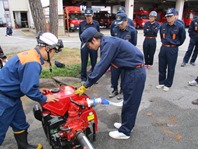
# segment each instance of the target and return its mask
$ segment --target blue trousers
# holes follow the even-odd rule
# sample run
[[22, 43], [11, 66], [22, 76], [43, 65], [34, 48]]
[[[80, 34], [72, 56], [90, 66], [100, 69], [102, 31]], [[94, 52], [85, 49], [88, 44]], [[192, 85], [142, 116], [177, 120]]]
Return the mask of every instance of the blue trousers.
[[131, 131], [135, 125], [136, 118], [139, 107], [141, 100], [145, 84], [146, 78], [146, 72], [144, 67], [139, 68], [135, 69], [126, 68], [122, 70], [121, 76], [121, 80], [123, 92], [123, 105], [121, 114], [121, 118], [122, 124], [118, 131], [123, 133], [128, 136], [130, 135]]
[[[178, 47], [168, 47], [162, 46], [160, 50], [158, 58], [159, 58], [159, 84], [166, 85], [164, 86], [171, 87], [172, 85], [175, 71], [176, 61], [177, 63], [178, 51]], [[168, 73], [167, 71], [168, 69]]]
[[86, 81], [87, 79], [87, 66], [89, 57], [88, 56], [90, 55], [91, 66], [91, 70], [92, 72], [97, 62], [97, 60], [98, 54], [96, 50], [93, 50], [89, 49], [86, 45], [85, 47], [81, 49], [81, 81]]
[[[183, 59], [184, 64], [185, 63], [189, 63], [188, 62], [191, 56], [192, 55], [192, 57], [190, 61], [190, 63], [194, 63], [197, 57], [198, 53], [198, 38], [196, 39], [190, 39], [190, 44], [189, 42], [188, 50], [187, 50]], [[193, 53], [193, 56], [192, 54]]]
[[26, 121], [26, 117], [23, 109], [21, 100], [19, 99], [11, 99], [0, 94], [0, 145], [3, 143], [6, 133], [10, 125], [15, 133], [16, 132], [23, 130], [27, 130], [29, 128], [29, 124]]
[[156, 38], [145, 38], [144, 42], [143, 43], [143, 49], [145, 61], [145, 65], [153, 65], [154, 53], [155, 55], [156, 47]]
[[121, 69], [117, 69], [112, 66], [111, 67], [111, 87], [116, 90], [118, 89], [118, 81], [121, 73]]

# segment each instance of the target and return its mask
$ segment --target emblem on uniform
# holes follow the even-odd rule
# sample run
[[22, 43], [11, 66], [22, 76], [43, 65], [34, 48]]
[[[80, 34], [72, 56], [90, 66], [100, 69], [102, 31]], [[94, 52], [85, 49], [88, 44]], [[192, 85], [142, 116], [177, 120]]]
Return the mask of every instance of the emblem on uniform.
[[171, 13], [173, 11], [170, 9], [168, 9], [167, 13]]
[[116, 20], [119, 21], [121, 20], [121, 17], [119, 16], [117, 16]]
[[90, 10], [87, 10], [87, 13], [91, 13]]

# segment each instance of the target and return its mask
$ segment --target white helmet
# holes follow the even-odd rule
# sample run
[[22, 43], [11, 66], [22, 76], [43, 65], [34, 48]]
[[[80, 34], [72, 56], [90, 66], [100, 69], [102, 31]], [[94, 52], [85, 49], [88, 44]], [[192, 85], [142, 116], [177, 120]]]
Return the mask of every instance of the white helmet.
[[37, 36], [36, 35], [37, 41], [39, 46], [49, 46], [50, 49], [55, 49], [55, 50], [57, 53], [61, 51], [61, 48], [63, 48], [63, 44], [62, 40], [58, 39], [55, 35], [49, 32], [41, 33], [40, 31]]
[[157, 12], [155, 11], [151, 11], [149, 15], [150, 16], [158, 17], [157, 16]]

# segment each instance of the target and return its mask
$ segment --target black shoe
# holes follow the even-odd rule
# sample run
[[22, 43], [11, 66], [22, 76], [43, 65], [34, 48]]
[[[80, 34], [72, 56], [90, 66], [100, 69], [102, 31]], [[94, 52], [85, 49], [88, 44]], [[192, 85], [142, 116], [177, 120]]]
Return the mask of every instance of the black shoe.
[[198, 105], [198, 99], [197, 99], [191, 102], [193, 103], [191, 104]]
[[113, 93], [109, 95], [109, 98], [112, 98], [118, 95], [118, 91], [117, 90], [113, 90], [112, 92]]
[[123, 93], [121, 89], [119, 93], [120, 94], [117, 98], [117, 100], [122, 100], [123, 98]]
[[122, 100], [123, 99], [123, 95], [121, 95], [117, 97], [117, 100]]
[[190, 62], [191, 65], [194, 66], [195, 66], [195, 63], [194, 62]]
[[181, 65], [181, 67], [184, 67], [186, 64], [184, 61]]

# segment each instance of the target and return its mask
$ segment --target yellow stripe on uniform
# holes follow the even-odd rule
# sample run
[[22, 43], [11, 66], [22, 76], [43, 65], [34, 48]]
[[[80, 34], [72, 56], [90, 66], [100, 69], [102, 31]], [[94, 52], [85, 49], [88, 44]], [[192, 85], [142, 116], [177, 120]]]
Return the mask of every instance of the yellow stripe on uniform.
[[26, 131], [24, 130], [20, 130], [22, 131], [14, 132], [14, 134], [20, 134]]

